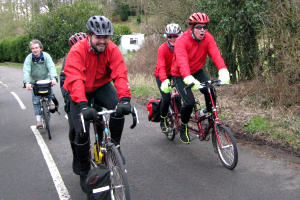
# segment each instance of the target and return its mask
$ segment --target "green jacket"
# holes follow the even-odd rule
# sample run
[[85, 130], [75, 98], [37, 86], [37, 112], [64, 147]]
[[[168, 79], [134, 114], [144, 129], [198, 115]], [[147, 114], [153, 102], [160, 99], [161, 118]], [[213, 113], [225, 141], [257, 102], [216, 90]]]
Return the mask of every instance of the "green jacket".
[[54, 63], [51, 57], [48, 53], [44, 52], [43, 51], [44, 59], [39, 61], [40, 62], [33, 62], [32, 59], [32, 53], [27, 56], [24, 62], [23, 67], [23, 79], [24, 83], [29, 84], [27, 83], [32, 83], [38, 80], [43, 80], [48, 79], [52, 80], [56, 78], [57, 76], [56, 68]]

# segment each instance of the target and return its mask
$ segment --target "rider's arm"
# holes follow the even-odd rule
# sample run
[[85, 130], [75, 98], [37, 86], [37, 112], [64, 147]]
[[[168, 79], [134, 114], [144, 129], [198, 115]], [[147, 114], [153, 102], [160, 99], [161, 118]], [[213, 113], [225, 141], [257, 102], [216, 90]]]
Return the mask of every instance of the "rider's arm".
[[49, 72], [50, 78], [51, 80], [55, 80], [57, 77], [58, 76], [57, 73], [55, 65], [51, 57], [48, 53], [44, 52], [43, 53], [45, 58], [45, 62]]
[[82, 57], [79, 51], [70, 51], [66, 59], [66, 62], [64, 70], [66, 77], [65, 81], [64, 86], [65, 89], [70, 92], [70, 94], [72, 101], [79, 103], [80, 102], [87, 102], [87, 99], [85, 93], [85, 88], [84, 83], [86, 79], [86, 73], [85, 75], [86, 68], [82, 59]]
[[26, 58], [23, 65], [23, 81], [25, 84], [29, 84], [31, 80], [30, 76], [31, 72], [32, 56], [32, 54], [29, 54]]
[[223, 68], [227, 69], [227, 68], [223, 59], [221, 55], [217, 45], [212, 35], [207, 33], [206, 32], [206, 36], [208, 40], [208, 53], [215, 65], [218, 69], [219, 70]]
[[111, 73], [111, 78], [113, 79], [115, 88], [116, 88], [119, 99], [121, 99], [125, 97], [131, 98], [131, 95], [129, 83], [127, 76], [127, 68], [123, 60], [122, 54], [121, 53], [118, 47], [114, 44], [110, 46], [109, 51], [109, 58]]
[[159, 47], [157, 53], [157, 61], [156, 66], [158, 73], [159, 78], [161, 82], [162, 82], [167, 79], [166, 66], [166, 61], [165, 57], [164, 46], [163, 46], [165, 43]]

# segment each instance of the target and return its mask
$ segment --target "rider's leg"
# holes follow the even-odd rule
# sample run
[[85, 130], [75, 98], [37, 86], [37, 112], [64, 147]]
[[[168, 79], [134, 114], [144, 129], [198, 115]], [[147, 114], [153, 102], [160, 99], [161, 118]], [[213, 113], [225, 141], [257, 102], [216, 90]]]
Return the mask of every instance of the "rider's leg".
[[[90, 169], [89, 150], [90, 146], [89, 141], [89, 124], [86, 124], [86, 133], [88, 134], [84, 134], [81, 126], [80, 115], [80, 111], [78, 106], [75, 102], [71, 101], [70, 104], [70, 112], [69, 116], [72, 121], [72, 125], [74, 126], [75, 136], [73, 145], [74, 149], [74, 153], [75, 159], [78, 159], [79, 166], [80, 184], [83, 191], [86, 192], [86, 188], [85, 181], [87, 175]], [[72, 142], [71, 139], [70, 142]], [[69, 138], [72, 139], [74, 138]]]
[[[110, 110], [111, 109], [115, 109], [117, 104], [118, 104], [118, 96], [116, 90], [111, 83], [107, 83], [101, 87], [91, 94], [88, 95], [88, 99], [91, 96], [93, 96], [95, 104], [101, 106]], [[111, 134], [112, 141], [117, 145], [121, 144], [120, 143], [123, 129], [125, 120], [124, 116], [116, 116], [114, 113], [110, 118], [110, 122], [109, 126]]]
[[[208, 112], [212, 112], [212, 103], [209, 95], [208, 90], [207, 88], [203, 88], [199, 90], [203, 93], [205, 98], [206, 108], [206, 109]], [[201, 82], [205, 82], [209, 80], [209, 79], [204, 71], [204, 70], [200, 69], [202, 70], [197, 71], [194, 75], [195, 78]], [[216, 101], [216, 97], [215, 92], [213, 87], [211, 90], [211, 93], [213, 98], [214, 104]]]
[[80, 175], [80, 165], [78, 156], [75, 150], [75, 129], [72, 121], [71, 118], [70, 114], [68, 113], [69, 130], [69, 139], [72, 151], [73, 156], [72, 167], [73, 171], [76, 175]]
[[169, 129], [167, 123], [166, 118], [168, 111], [171, 99], [170, 93], [167, 94], [162, 91], [161, 92], [160, 85], [161, 87], [161, 82], [157, 76], [156, 79], [157, 85], [160, 91], [162, 98], [160, 105], [160, 111], [161, 119], [160, 126], [163, 133], [165, 133], [169, 131]]
[[53, 91], [51, 87], [50, 90], [50, 94], [48, 96], [48, 102], [50, 111], [55, 112], [55, 104], [53, 100], [55, 99], [57, 101], [53, 93]]
[[35, 96], [32, 90], [32, 100], [34, 111], [34, 112], [36, 119], [36, 126], [37, 128], [41, 128], [42, 127], [42, 123], [41, 114], [42, 114], [40, 102], [40, 98], [39, 96]]
[[195, 104], [195, 99], [191, 89], [187, 89], [185, 93], [184, 89], [186, 86], [181, 77], [173, 77], [174, 82], [175, 80], [175, 85], [178, 91], [182, 98], [183, 102], [183, 104], [180, 111], [181, 117], [180, 137], [181, 141], [186, 144], [189, 144], [190, 142], [189, 134], [187, 125], [188, 123]]

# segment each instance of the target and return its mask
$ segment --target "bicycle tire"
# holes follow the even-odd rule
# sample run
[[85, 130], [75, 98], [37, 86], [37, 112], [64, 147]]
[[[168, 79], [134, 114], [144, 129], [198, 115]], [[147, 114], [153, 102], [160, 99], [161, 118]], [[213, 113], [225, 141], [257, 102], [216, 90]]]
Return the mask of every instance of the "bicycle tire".
[[48, 134], [49, 140], [51, 140], [52, 139], [51, 134], [49, 123], [50, 119], [50, 113], [47, 105], [45, 101], [42, 102], [43, 115], [43, 119], [45, 124], [45, 128]]
[[130, 200], [130, 194], [128, 181], [127, 177], [127, 173], [118, 149], [117, 148], [113, 143], [107, 150], [106, 155], [106, 165], [111, 171], [111, 193], [114, 197], [115, 200]]
[[174, 115], [174, 111], [169, 107], [169, 111], [166, 117], [168, 128], [170, 128], [172, 131], [165, 133], [166, 136], [168, 140], [173, 141], [175, 137], [177, 129], [176, 120]]
[[[222, 163], [225, 168], [232, 170], [235, 168], [238, 162], [238, 153], [236, 141], [232, 133], [228, 127], [222, 124], [217, 124], [214, 129], [212, 133], [212, 141], [214, 148], [215, 152], [218, 153], [218, 156]], [[215, 132], [217, 132], [218, 138], [218, 140], [216, 136]]]

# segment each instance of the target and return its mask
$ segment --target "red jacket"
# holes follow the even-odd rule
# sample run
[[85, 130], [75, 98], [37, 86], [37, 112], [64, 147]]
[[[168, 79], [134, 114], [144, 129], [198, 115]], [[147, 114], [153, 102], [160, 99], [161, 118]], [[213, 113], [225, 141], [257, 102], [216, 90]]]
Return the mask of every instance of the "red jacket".
[[73, 101], [78, 103], [83, 101], [87, 102], [87, 99], [85, 93], [93, 92], [98, 88], [107, 83], [114, 80], [114, 85], [117, 91], [119, 99], [123, 97], [131, 97], [130, 89], [129, 84], [127, 77], [127, 68], [123, 60], [122, 55], [118, 47], [110, 40], [105, 51], [99, 54], [97, 54], [91, 50], [91, 47], [87, 39], [85, 39], [76, 43], [71, 49], [67, 56], [64, 70], [66, 77], [63, 87], [70, 92], [70, 95]]
[[199, 70], [204, 66], [207, 57], [207, 53], [211, 57], [214, 63], [219, 70], [223, 68], [227, 68], [221, 55], [219, 51], [216, 43], [212, 35], [208, 32], [206, 32], [204, 39], [199, 42], [193, 38], [191, 33], [191, 29], [188, 29], [176, 40], [172, 66], [171, 71], [172, 76], [180, 76], [184, 78], [188, 76], [193, 74]]
[[174, 54], [170, 49], [167, 42], [165, 42], [158, 48], [157, 55], [157, 62], [154, 75], [156, 76], [154, 77], [159, 77], [160, 81], [163, 82], [163, 81], [168, 78], [166, 77], [171, 75], [171, 67], [173, 58], [173, 54]]

